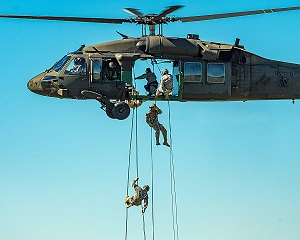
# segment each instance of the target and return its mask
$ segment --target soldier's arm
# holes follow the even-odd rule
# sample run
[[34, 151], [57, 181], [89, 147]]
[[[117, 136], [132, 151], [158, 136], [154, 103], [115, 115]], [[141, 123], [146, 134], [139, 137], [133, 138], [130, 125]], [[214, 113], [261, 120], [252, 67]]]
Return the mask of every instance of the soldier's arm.
[[139, 76], [134, 79], [144, 79], [146, 76], [146, 74], [143, 74]]
[[137, 176], [132, 182], [132, 184], [131, 184], [134, 189], [137, 185], [136, 182], [137, 182], [139, 178]]
[[162, 110], [156, 106], [156, 110], [158, 114], [161, 114], [162, 112]]

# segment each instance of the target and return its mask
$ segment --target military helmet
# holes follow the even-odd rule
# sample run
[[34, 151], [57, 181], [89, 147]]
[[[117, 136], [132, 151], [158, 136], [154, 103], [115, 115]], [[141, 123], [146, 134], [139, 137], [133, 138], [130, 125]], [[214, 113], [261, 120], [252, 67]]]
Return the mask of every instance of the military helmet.
[[151, 69], [150, 68], [146, 68], [146, 72], [151, 72]]
[[114, 68], [116, 66], [114, 62], [109, 62], [109, 66], [110, 68]]
[[150, 104], [149, 108], [157, 107], [156, 106], [156, 105], [152, 103], [153, 104]]
[[143, 188], [145, 191], [149, 191], [150, 189], [149, 185], [144, 185]]
[[168, 70], [169, 69], [163, 69], [161, 73], [163, 74], [161, 75], [164, 75], [169, 73]]

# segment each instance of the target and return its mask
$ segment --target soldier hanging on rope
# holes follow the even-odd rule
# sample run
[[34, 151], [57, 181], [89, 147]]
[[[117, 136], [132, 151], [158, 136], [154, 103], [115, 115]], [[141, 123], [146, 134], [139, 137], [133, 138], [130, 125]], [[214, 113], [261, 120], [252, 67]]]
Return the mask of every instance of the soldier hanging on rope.
[[137, 206], [141, 205], [142, 201], [144, 201], [144, 205], [142, 208], [142, 210], [143, 214], [148, 206], [148, 192], [150, 189], [151, 188], [147, 185], [144, 185], [143, 188], [139, 187], [136, 183], [137, 182], [139, 178], [137, 176], [132, 182], [132, 187], [134, 188], [135, 192], [134, 196], [126, 196], [125, 201], [126, 207], [128, 208], [132, 206]]
[[146, 120], [147, 124], [155, 130], [156, 141], [156, 145], [160, 145], [159, 136], [160, 138], [160, 133], [161, 131], [164, 139], [163, 145], [170, 147], [170, 146], [167, 140], [167, 131], [163, 125], [158, 121], [158, 114], [162, 114], [162, 110], [158, 108], [155, 104], [150, 104], [149, 108], [151, 109], [146, 113]]

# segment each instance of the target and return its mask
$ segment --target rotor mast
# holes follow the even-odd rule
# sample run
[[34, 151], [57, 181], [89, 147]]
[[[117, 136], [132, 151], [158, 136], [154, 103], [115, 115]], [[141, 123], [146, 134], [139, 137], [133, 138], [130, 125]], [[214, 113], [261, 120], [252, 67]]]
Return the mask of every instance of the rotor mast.
[[162, 35], [162, 24], [166, 24], [169, 22], [179, 21], [176, 18], [172, 17], [168, 17], [167, 15], [183, 7], [184, 6], [178, 5], [174, 6], [171, 6], [159, 14], [147, 14], [145, 15], [142, 13], [137, 9], [132, 8], [128, 8], [122, 9], [125, 11], [135, 16], [135, 18], [131, 18], [130, 21], [132, 23], [141, 24], [142, 26], [142, 35], [145, 36], [147, 35], [145, 25], [149, 25], [149, 35], [151, 36], [155, 36], [156, 34], [156, 25], [160, 26], [159, 27], [159, 30], [158, 35]]

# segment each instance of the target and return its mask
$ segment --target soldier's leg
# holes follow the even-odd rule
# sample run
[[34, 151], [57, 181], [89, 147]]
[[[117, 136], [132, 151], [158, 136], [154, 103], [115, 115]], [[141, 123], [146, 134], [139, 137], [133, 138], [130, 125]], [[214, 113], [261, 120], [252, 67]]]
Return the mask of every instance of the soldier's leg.
[[158, 122], [156, 122], [153, 124], [153, 128], [155, 131], [156, 141], [156, 145], [160, 145], [159, 139], [160, 133], [160, 127]]
[[171, 91], [170, 90], [166, 90], [164, 91], [165, 99], [168, 99], [169, 97], [169, 95]]
[[159, 123], [159, 127], [162, 133], [164, 139], [164, 143], [163, 144], [169, 147], [170, 147], [170, 146], [167, 140], [167, 131], [163, 125]]
[[144, 87], [147, 92], [151, 91], [149, 89], [150, 87], [148, 83], [145, 85], [144, 86]]

